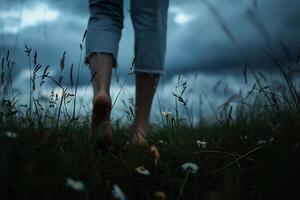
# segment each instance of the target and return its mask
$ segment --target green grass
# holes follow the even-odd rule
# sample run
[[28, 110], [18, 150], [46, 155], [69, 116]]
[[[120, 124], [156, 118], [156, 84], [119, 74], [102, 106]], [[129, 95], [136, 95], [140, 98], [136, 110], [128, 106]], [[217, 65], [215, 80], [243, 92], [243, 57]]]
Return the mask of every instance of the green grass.
[[[224, 129], [216, 125], [199, 129], [195, 127], [193, 135], [189, 134], [189, 128], [183, 127], [178, 128], [175, 133], [176, 143], [172, 143], [168, 138], [168, 129], [158, 129], [149, 140], [151, 144], [156, 144], [160, 153], [157, 169], [154, 165], [154, 160], [147, 147], [133, 147], [127, 150], [123, 149], [126, 139], [124, 134], [125, 129], [114, 129], [115, 136], [114, 151], [110, 152], [97, 152], [88, 144], [86, 126], [80, 126], [72, 128], [54, 129], [48, 130], [16, 127], [13, 131], [18, 134], [18, 138], [8, 138], [1, 135], [0, 144], [0, 158], [1, 196], [5, 199], [16, 197], [29, 200], [32, 196], [47, 199], [111, 199], [111, 189], [113, 184], [119, 185], [129, 199], [151, 199], [154, 191], [164, 191], [170, 199], [176, 199], [186, 173], [181, 169], [181, 165], [186, 162], [195, 162], [199, 167], [198, 174], [191, 174], [186, 183], [182, 199], [210, 199], [213, 194], [218, 195], [223, 199], [261, 199], [283, 197], [287, 199], [294, 199], [297, 192], [300, 162], [299, 161], [299, 150], [294, 140], [287, 138], [287, 135], [294, 135], [293, 127], [280, 126], [274, 133], [271, 127], [265, 127], [266, 121], [258, 121], [248, 124], [233, 124], [228, 128]], [[82, 193], [66, 187], [66, 181], [68, 177], [81, 181], [85, 184], [86, 188]], [[135, 173], [135, 168], [143, 164], [150, 172], [151, 176], [145, 176]], [[195, 139], [205, 139], [208, 143], [205, 149], [198, 147]], [[266, 144], [260, 145], [256, 143], [260, 139], [266, 140]], [[240, 139], [243, 135], [248, 135], [248, 139]], [[164, 143], [160, 143], [158, 139], [163, 139]], [[274, 141], [270, 141], [270, 137], [274, 137]]]
[[[299, 150], [300, 116], [299, 91], [292, 76], [294, 71], [284, 67], [265, 51], [283, 75], [281, 86], [285, 89], [276, 90], [277, 85], [264, 85], [265, 76], [245, 66], [243, 73], [249, 91], [225, 103], [215, 114], [215, 123], [205, 123], [205, 119], [201, 119], [197, 127], [193, 125], [184, 94], [187, 84], [177, 84], [178, 92], [173, 94], [176, 101], [176, 107], [172, 116], [162, 116], [163, 126], [152, 125], [151, 133], [147, 139], [149, 145], [157, 145], [160, 155], [157, 166], [148, 146], [124, 148], [129, 129], [113, 122], [114, 150], [109, 152], [97, 151], [88, 140], [88, 134], [90, 129], [89, 114], [80, 112], [75, 107], [80, 106], [80, 102], [76, 97], [77, 86], [67, 88], [61, 83], [62, 77], [57, 80], [48, 73], [48, 67], [38, 64], [36, 53], [31, 55], [31, 48], [26, 47], [29, 63], [32, 67], [29, 96], [29, 105], [25, 106], [20, 103], [12, 83], [9, 53], [2, 59], [1, 77], [0, 138], [0, 199], [31, 199], [35, 197], [42, 199], [112, 199], [112, 188], [115, 183], [122, 189], [128, 199], [158, 199], [154, 192], [163, 191], [169, 199], [298, 199], [300, 170]], [[62, 89], [64, 95], [56, 96], [55, 92], [50, 93], [50, 101], [43, 102], [39, 99], [41, 87], [48, 81]], [[68, 178], [81, 181], [85, 186], [84, 191], [77, 191], [67, 186], [66, 182]], [[187, 162], [196, 163], [200, 168], [195, 174], [182, 170], [181, 165]], [[135, 172], [136, 168], [143, 165], [151, 173], [148, 177]], [[180, 105], [186, 109], [186, 116], [180, 116], [177, 109]], [[196, 140], [207, 141], [206, 148], [198, 147]], [[6, 135], [8, 131], [16, 134], [15, 138]], [[61, 70], [64, 70], [64, 54], [61, 63]], [[254, 77], [254, 83], [249, 83], [249, 76]], [[70, 79], [73, 79], [73, 66], [70, 72]], [[77, 78], [80, 71], [78, 68]]]

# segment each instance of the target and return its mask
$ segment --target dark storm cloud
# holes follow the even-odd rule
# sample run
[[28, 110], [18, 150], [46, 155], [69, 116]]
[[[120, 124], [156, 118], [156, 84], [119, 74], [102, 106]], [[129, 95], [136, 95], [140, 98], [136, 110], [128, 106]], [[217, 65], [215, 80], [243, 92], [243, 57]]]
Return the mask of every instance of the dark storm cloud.
[[[243, 0], [226, 0], [170, 0], [170, 5], [167, 54], [165, 67], [167, 75], [189, 72], [198, 71], [220, 74], [233, 72], [240, 69], [244, 64], [251, 64], [255, 67], [272, 69], [272, 64], [260, 49], [264, 49], [269, 51], [284, 64], [291, 64], [296, 58], [296, 48], [300, 43], [299, 39], [300, 31], [300, 2], [296, 0], [283, 1], [279, 0], [263, 0], [259, 1]], [[20, 69], [25, 65], [24, 44], [31, 46], [39, 52], [40, 61], [57, 67], [62, 53], [67, 51], [67, 65], [78, 64], [80, 55], [79, 44], [88, 21], [88, 1], [76, 0], [71, 1], [53, 0], [44, 1], [38, 0], [24, 0], [23, 5], [29, 8], [41, 2], [47, 5], [52, 9], [58, 11], [60, 15], [56, 20], [25, 27], [19, 34], [13, 33], [0, 33], [0, 53], [4, 53], [6, 48], [15, 49], [15, 58]], [[129, 12], [125, 11], [125, 26], [119, 52], [119, 75], [127, 75], [133, 56], [133, 33], [131, 23], [129, 19]], [[0, 13], [11, 9], [20, 10], [20, 1], [11, 1], [5, 0], [0, 3]], [[89, 72], [85, 69], [82, 76], [85, 84], [89, 79]], [[1, 20], [0, 27], [5, 27], [7, 22]], [[124, 4], [129, 8], [127, 0]]]
[[70, 0], [72, 1], [64, 0], [1, 0], [1, 8], [9, 9], [10, 8], [20, 8], [22, 4], [24, 5], [28, 5], [32, 4], [41, 3], [41, 2], [52, 6], [52, 7], [57, 8], [66, 12], [70, 12], [75, 13], [81, 15], [87, 15], [88, 9], [88, 0]]
[[175, 56], [169, 56], [169, 61], [175, 69], [179, 71], [180, 67], [180, 60], [186, 60], [186, 56], [189, 60], [184, 62], [188, 65], [181, 70], [188, 71], [199, 70], [214, 73], [218, 71], [226, 72], [229, 69], [235, 69], [246, 63], [250, 63], [259, 68], [271, 67], [269, 60], [260, 50], [260, 48], [265, 49], [271, 52], [284, 63], [289, 63], [291, 59], [295, 60], [296, 54], [296, 47], [299, 43], [300, 27], [296, 25], [300, 18], [299, 2], [295, 0], [289, 1], [258, 1], [256, 8], [248, 2], [235, 0], [229, 1], [210, 1], [198, 1], [198, 3], [192, 3], [183, 8], [192, 11], [197, 9], [204, 14], [206, 18], [199, 18], [190, 23], [189, 26], [184, 33], [177, 37], [173, 36], [178, 40], [171, 42], [171, 46], [176, 50], [168, 53]]
[[63, 8], [66, 11], [72, 13], [76, 15], [78, 15], [86, 17], [88, 13], [88, 0], [74, 0], [70, 1], [54, 0], [48, 0], [49, 4], [61, 9]]

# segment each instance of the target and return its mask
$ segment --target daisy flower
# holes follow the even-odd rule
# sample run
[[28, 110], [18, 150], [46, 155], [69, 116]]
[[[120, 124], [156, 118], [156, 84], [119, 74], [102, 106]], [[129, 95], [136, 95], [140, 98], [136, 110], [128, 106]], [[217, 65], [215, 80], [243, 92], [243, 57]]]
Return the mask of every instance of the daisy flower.
[[197, 164], [191, 162], [187, 162], [183, 164], [181, 165], [183, 166], [181, 166], [183, 170], [184, 171], [188, 171], [186, 170], [191, 169], [191, 171], [193, 174], [197, 173], [197, 172], [199, 168]]
[[9, 131], [5, 132], [4, 135], [8, 138], [12, 138], [13, 139], [17, 137], [17, 134], [13, 132]]
[[146, 169], [145, 168], [143, 165], [141, 166], [136, 168], [135, 171], [140, 174], [147, 176], [151, 175], [150, 174], [150, 172]]
[[202, 147], [203, 149], [206, 148], [207, 143], [204, 139], [203, 141], [197, 140], [196, 142], [198, 146], [198, 147]]
[[248, 136], [246, 135], [242, 136], [240, 136], [240, 139], [243, 140], [247, 140], [248, 138]]
[[125, 200], [126, 198], [125, 194], [123, 192], [119, 186], [115, 184], [114, 186], [113, 184], [113, 187], [112, 194], [115, 199], [121, 200]]
[[260, 140], [256, 142], [258, 143], [256, 144], [266, 144], [266, 140]]
[[174, 114], [171, 112], [161, 112], [163, 116], [172, 116]]
[[66, 186], [70, 187], [71, 188], [76, 191], [83, 191], [85, 189], [85, 185], [80, 181], [77, 181], [70, 178], [67, 178], [66, 181]]

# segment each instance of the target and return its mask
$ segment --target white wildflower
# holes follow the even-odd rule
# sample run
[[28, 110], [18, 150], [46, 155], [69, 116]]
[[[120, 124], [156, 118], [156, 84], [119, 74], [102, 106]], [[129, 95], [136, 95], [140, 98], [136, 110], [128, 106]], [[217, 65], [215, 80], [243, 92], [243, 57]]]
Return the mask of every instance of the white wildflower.
[[256, 142], [258, 143], [256, 144], [266, 144], [266, 140], [260, 140]]
[[8, 138], [16, 138], [17, 136], [17, 134], [13, 132], [9, 131], [5, 132], [4, 135]]
[[164, 144], [164, 141], [160, 139], [159, 142], [159, 143]]
[[246, 135], [242, 136], [240, 136], [240, 139], [243, 140], [247, 140], [248, 138], [248, 136]]
[[203, 141], [197, 140], [196, 142], [198, 146], [198, 147], [202, 147], [203, 149], [206, 148], [207, 143], [204, 139]]
[[185, 171], [189, 169], [191, 169], [191, 172], [195, 174], [199, 169], [198, 165], [194, 163], [190, 162], [185, 162], [187, 163], [182, 164], [182, 166], [181, 166], [184, 171]]
[[125, 194], [123, 192], [119, 186], [117, 185], [113, 185], [113, 187], [112, 194], [115, 199], [121, 200], [125, 200], [126, 198]]
[[134, 170], [140, 174], [147, 176], [151, 175], [150, 174], [150, 172], [145, 168], [143, 167], [145, 166], [142, 166], [138, 167]]
[[77, 181], [70, 178], [67, 178], [66, 182], [66, 186], [67, 186], [73, 189], [74, 190], [79, 191], [83, 191], [85, 189], [85, 185], [80, 181]]
[[174, 114], [171, 112], [162, 112], [162, 115], [165, 116], [172, 116]]

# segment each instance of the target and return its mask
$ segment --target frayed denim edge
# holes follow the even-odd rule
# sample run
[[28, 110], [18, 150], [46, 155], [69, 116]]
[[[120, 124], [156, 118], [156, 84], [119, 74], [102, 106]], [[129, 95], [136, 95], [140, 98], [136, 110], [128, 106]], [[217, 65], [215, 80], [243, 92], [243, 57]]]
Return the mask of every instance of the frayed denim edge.
[[158, 74], [162, 76], [165, 76], [165, 72], [161, 70], [157, 70], [147, 69], [133, 69], [133, 72], [136, 73], [137, 72], [141, 72], [149, 74], [152, 76], [155, 76], [153, 75]]
[[89, 60], [92, 55], [97, 54], [108, 54], [112, 55], [113, 59], [113, 68], [115, 68], [116, 69], [118, 65], [117, 58], [116, 60], [116, 55], [110, 51], [96, 50], [95, 51], [91, 51], [91, 52], [86, 54], [84, 62], [87, 65], [89, 65]]

